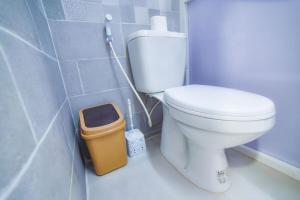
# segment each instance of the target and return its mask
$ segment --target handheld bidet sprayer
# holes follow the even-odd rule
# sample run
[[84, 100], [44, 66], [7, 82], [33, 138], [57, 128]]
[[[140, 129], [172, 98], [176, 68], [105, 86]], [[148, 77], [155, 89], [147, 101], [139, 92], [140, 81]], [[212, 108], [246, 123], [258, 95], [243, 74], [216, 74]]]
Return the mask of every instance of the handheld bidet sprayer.
[[105, 29], [106, 37], [106, 41], [109, 43], [113, 41], [111, 26], [112, 16], [110, 14], [106, 14], [105, 17]]
[[[111, 25], [112, 17], [110, 14], [106, 14], [105, 17], [105, 27], [106, 41], [111, 49], [111, 52], [113, 56], [116, 61], [118, 66], [123, 74], [125, 78], [133, 92], [140, 103], [147, 117], [147, 119], [149, 127], [152, 127], [152, 123], [151, 116], [148, 111], [140, 96], [139, 95], [130, 79], [120, 61], [116, 53], [113, 45], [113, 41]], [[131, 122], [132, 126], [131, 128], [133, 128], [133, 122], [132, 124]], [[132, 113], [131, 115], [131, 121], [132, 119]], [[154, 109], [156, 107], [155, 105]], [[131, 106], [131, 101], [130, 104]], [[152, 113], [153, 109], [151, 112]]]

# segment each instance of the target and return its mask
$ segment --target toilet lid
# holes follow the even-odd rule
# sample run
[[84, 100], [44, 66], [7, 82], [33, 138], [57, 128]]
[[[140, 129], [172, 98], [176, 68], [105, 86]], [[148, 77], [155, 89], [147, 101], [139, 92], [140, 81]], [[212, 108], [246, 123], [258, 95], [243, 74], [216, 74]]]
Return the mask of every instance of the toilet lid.
[[255, 94], [248, 92], [232, 89], [220, 87], [203, 85], [187, 85], [189, 86], [184, 86], [168, 89], [165, 92], [164, 98], [166, 103], [172, 107], [179, 110], [195, 115], [216, 119], [227, 120], [257, 120], [266, 119], [271, 117], [275, 115], [275, 107], [272, 101], [265, 97]]

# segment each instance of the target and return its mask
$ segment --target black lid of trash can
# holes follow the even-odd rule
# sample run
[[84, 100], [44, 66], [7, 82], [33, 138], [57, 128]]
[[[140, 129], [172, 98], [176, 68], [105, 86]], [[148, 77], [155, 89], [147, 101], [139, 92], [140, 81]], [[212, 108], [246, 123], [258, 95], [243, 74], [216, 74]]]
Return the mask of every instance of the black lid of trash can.
[[104, 105], [98, 106], [90, 108], [83, 110], [84, 124], [85, 122], [86, 127], [91, 128], [98, 127], [110, 124], [119, 119], [119, 116], [112, 104], [106, 104]]

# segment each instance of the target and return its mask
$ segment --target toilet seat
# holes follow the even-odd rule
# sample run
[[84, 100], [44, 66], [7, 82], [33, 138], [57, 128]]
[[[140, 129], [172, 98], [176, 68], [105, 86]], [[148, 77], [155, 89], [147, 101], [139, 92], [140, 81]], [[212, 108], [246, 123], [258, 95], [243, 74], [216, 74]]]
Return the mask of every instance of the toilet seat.
[[205, 117], [188, 113], [168, 105], [170, 115], [174, 119], [179, 122], [195, 128], [201, 130], [205, 130], [211, 132], [216, 132], [220, 134], [228, 134], [241, 135], [250, 134], [254, 133], [261, 132], [267, 129], [273, 127], [275, 120], [274, 116], [266, 119], [254, 120], [223, 120]]
[[219, 120], [242, 121], [249, 121], [262, 120], [272, 118], [275, 114], [275, 107], [272, 101], [262, 96], [255, 94], [238, 90], [220, 87], [204, 85], [189, 85], [167, 89], [164, 94], [164, 99], [167, 104], [175, 109], [192, 115]]

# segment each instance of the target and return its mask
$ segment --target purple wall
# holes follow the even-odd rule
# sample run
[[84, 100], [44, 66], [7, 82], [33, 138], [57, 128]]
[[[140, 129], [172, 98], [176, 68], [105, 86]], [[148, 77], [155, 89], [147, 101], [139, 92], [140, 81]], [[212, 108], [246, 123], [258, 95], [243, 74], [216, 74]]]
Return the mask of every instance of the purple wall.
[[194, 0], [188, 4], [189, 34], [191, 83], [216, 85], [240, 89], [261, 94], [273, 100], [277, 110], [277, 118], [275, 127], [268, 134], [249, 144], [249, 146], [300, 168], [300, 11], [300, 1], [294, 0], [227, 0]]

